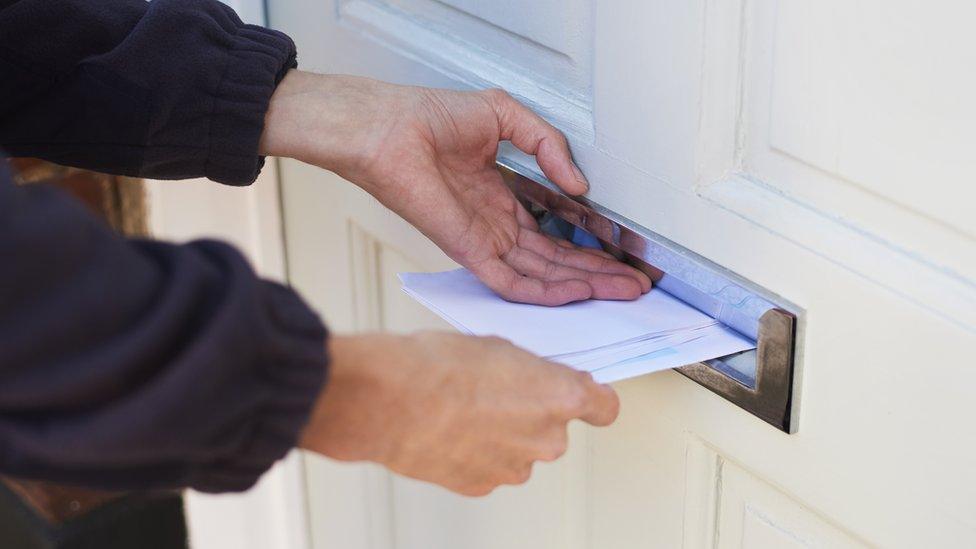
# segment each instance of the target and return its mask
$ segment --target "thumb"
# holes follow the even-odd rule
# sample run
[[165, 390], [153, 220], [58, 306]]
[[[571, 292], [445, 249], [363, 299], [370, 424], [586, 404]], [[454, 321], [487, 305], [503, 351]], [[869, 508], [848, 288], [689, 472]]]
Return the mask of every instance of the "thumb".
[[588, 373], [583, 380], [584, 388], [587, 396], [585, 405], [580, 419], [592, 425], [599, 426], [606, 426], [612, 424], [619, 415], [620, 403], [617, 393], [611, 386], [594, 382]]
[[572, 195], [584, 194], [590, 187], [582, 173], [572, 160], [567, 141], [562, 133], [531, 110], [502, 90], [494, 89], [485, 92], [499, 122], [500, 139], [509, 141], [521, 151], [535, 156], [538, 164], [546, 176], [564, 191]]

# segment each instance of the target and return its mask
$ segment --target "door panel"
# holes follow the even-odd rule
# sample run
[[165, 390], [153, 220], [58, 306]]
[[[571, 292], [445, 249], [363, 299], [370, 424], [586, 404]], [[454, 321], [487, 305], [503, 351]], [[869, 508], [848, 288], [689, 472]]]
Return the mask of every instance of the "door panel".
[[772, 487], [731, 463], [720, 461], [721, 474], [718, 527], [719, 535], [717, 546], [723, 548], [777, 549], [817, 547], [844, 548], [853, 548], [866, 546]]
[[[953, 24], [939, 25], [944, 18], [907, 2], [885, 3], [883, 10], [871, 3], [753, 1], [705, 8], [711, 29], [706, 35], [706, 71], [716, 76], [704, 90], [704, 125], [713, 131], [702, 132], [700, 150], [708, 150], [699, 189], [705, 197], [842, 265], [947, 319], [970, 328], [976, 324], [976, 253], [973, 249], [976, 216], [972, 216], [973, 167], [976, 138], [968, 123], [976, 118], [976, 106], [968, 99], [976, 82], [960, 70], [973, 48], [965, 46], [972, 39]], [[952, 13], [964, 21], [974, 9], [959, 4]], [[920, 36], [940, 35], [920, 48]], [[904, 272], [914, 277], [909, 291], [904, 283]]]
[[702, 440], [692, 435], [686, 435], [688, 469], [686, 491], [684, 547], [746, 547], [752, 549], [768, 549], [813, 547], [865, 547], [866, 545], [813, 511], [798, 504], [795, 500], [728, 459]]
[[976, 119], [976, 105], [970, 100], [976, 92], [976, 82], [961, 71], [976, 64], [976, 41], [967, 22], [976, 14], [976, 8], [964, 8], [946, 20], [945, 13], [908, 3], [870, 2], [785, 2], [775, 8], [764, 8], [775, 13], [771, 35], [771, 79], [770, 152], [790, 155], [834, 177], [975, 237], [976, 219], [968, 206], [954, 199], [954, 191], [972, 182], [976, 159], [971, 152], [976, 144], [970, 123]]
[[[961, 2], [923, 10], [912, 2], [863, 3], [757, 0], [515, 2], [396, 0], [270, 1], [270, 21], [296, 38], [304, 68], [360, 74], [404, 83], [456, 87], [503, 86], [562, 128], [592, 186], [589, 198], [765, 287], [802, 307], [794, 405], [798, 410], [798, 433], [785, 435], [677, 373], [665, 372], [616, 384], [624, 405], [619, 421], [608, 429], [576, 428], [568, 458], [540, 469], [531, 483], [474, 502], [370, 468], [309, 458], [308, 470], [314, 545], [318, 548], [578, 547], [582, 548], [828, 546], [957, 546], [976, 538], [976, 440], [968, 404], [976, 373], [968, 356], [976, 344], [976, 251], [971, 214], [976, 188], [964, 182], [972, 170], [971, 104], [968, 36], [958, 30], [972, 8]], [[431, 243], [368, 197], [332, 175], [287, 161], [282, 168], [288, 259], [292, 281], [339, 331], [379, 329], [406, 331], [440, 325], [429, 314], [399, 293], [395, 271], [448, 269], [452, 264]], [[508, 146], [500, 154], [533, 165]]]

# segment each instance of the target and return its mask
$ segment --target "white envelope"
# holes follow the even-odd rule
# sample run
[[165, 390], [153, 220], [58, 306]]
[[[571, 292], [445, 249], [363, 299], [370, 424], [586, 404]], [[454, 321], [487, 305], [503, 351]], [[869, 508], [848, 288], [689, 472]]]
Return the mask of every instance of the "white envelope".
[[464, 268], [440, 273], [404, 273], [399, 275], [405, 292], [463, 332], [476, 335], [502, 337], [535, 354], [579, 369], [593, 372], [596, 379], [607, 382], [710, 359], [754, 348], [754, 342], [719, 324], [710, 317], [657, 288], [633, 301], [609, 301], [591, 300], [554, 307], [512, 303], [501, 299]]

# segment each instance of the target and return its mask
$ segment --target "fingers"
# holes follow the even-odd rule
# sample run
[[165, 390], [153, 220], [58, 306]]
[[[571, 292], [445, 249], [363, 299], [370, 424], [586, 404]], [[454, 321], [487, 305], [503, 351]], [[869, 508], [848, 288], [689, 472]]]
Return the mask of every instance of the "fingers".
[[498, 295], [509, 301], [550, 306], [557, 306], [576, 301], [588, 299], [592, 296], [591, 286], [586, 281], [575, 279], [555, 280], [549, 281], [522, 275], [500, 259], [490, 259], [471, 268], [475, 275]]
[[[640, 293], [647, 293], [651, 288], [651, 281], [648, 276], [635, 268], [620, 261], [605, 252], [584, 248], [578, 248], [567, 242], [568, 246], [559, 244], [541, 233], [527, 230], [521, 230], [518, 236], [518, 245], [541, 256], [548, 261], [589, 272], [628, 276], [637, 282], [640, 288]], [[600, 293], [594, 287], [594, 294]], [[629, 299], [635, 298], [638, 294]]]
[[[521, 273], [530, 277], [544, 281], [552, 282], [567, 281], [584, 281], [591, 289], [591, 297], [598, 299], [632, 300], [641, 295], [642, 289], [640, 283], [632, 276], [586, 270], [547, 260], [542, 256], [524, 248], [515, 247], [504, 257], [505, 261]], [[606, 261], [597, 257], [580, 254], [598, 261]]]
[[532, 473], [532, 462], [507, 467], [504, 471], [484, 480], [475, 483], [462, 481], [454, 485], [448, 484], [444, 486], [449, 489], [463, 496], [480, 498], [490, 495], [498, 488], [503, 485], [510, 485], [514, 486], [524, 484], [530, 480]]
[[[535, 357], [498, 338], [477, 338], [479, 346], [487, 346], [482, 354], [491, 356], [497, 366], [508, 364], [518, 368], [515, 378], [506, 377], [511, 395], [506, 403], [493, 400], [486, 419], [468, 440], [477, 444], [473, 451], [461, 455], [447, 478], [437, 479], [443, 485], [467, 496], [483, 496], [493, 492], [498, 486], [523, 484], [530, 479], [534, 463], [555, 461], [564, 455], [569, 447], [568, 424], [576, 418], [596, 426], [607, 426], [615, 420], [619, 412], [619, 399], [611, 387], [594, 382], [591, 375]], [[497, 369], [479, 371], [497, 372]]]
[[534, 155], [545, 175], [567, 193], [576, 195], [585, 193], [588, 189], [588, 184], [582, 174], [572, 161], [567, 141], [562, 133], [536, 114], [502, 90], [486, 90], [485, 94], [497, 115], [500, 127], [500, 138], [509, 141], [525, 153]]
[[558, 244], [542, 234], [530, 229], [523, 229], [519, 233], [517, 246], [513, 248], [500, 259], [492, 259], [470, 267], [477, 277], [497, 294], [509, 301], [554, 306], [591, 298], [618, 300], [632, 300], [651, 289], [651, 281], [644, 273], [603, 253], [596, 253], [573, 247], [570, 243]]
[[549, 433], [549, 436], [541, 438], [538, 443], [539, 447], [536, 458], [537, 461], [548, 462], [555, 461], [564, 455], [568, 449], [569, 439], [568, 440], [567, 424], [563, 425]]
[[613, 260], [618, 261], [613, 255], [601, 249], [592, 248], [579, 246], [567, 240], [546, 235], [545, 236], [555, 244], [563, 248], [570, 249]]
[[538, 232], [540, 229], [537, 220], [520, 204], [516, 204], [516, 219], [518, 224], [521, 228]]
[[571, 242], [564, 239], [554, 237], [547, 235], [542, 235], [560, 247], [579, 251], [585, 253], [599, 257], [603, 257], [617, 262], [621, 262], [615, 256], [601, 249], [590, 248], [576, 245]]
[[578, 246], [566, 240], [551, 237], [547, 237], [561, 247], [580, 251], [581, 252], [613, 260], [619, 262], [617, 258], [611, 254], [601, 249]]

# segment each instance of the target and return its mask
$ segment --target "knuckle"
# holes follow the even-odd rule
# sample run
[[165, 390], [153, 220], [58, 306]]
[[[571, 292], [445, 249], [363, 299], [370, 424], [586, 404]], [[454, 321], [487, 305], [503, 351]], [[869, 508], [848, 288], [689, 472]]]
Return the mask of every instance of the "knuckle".
[[544, 280], [551, 280], [556, 278], [559, 274], [560, 270], [559, 265], [553, 262], [550, 262], [545, 265], [542, 275]]
[[513, 278], [505, 282], [492, 289], [503, 299], [509, 302], [520, 302], [521, 294], [519, 284], [519, 278]]
[[576, 372], [576, 382], [573, 386], [571, 392], [574, 399], [580, 407], [584, 407], [590, 404], [590, 388], [595, 383], [591, 373], [584, 371]]
[[557, 443], [555, 444], [553, 449], [554, 459], [557, 459], [562, 456], [567, 452], [568, 448], [568, 439], [564, 431], [563, 435]]
[[591, 373], [587, 371], [583, 370], [575, 370], [575, 375], [577, 380], [580, 384], [581, 388], [587, 384], [593, 383], [593, 377]]
[[553, 250], [553, 260], [561, 263], [565, 263], [570, 252], [569, 251], [570, 249], [563, 242], [556, 241], [557, 246]]
[[611, 408], [608, 414], [608, 418], [610, 423], [614, 423], [619, 416], [620, 410], [620, 401], [619, 396], [614, 392], [611, 404]]
[[512, 99], [511, 95], [503, 89], [499, 88], [491, 88], [485, 90], [484, 93], [490, 100], [502, 103], [506, 102]]
[[559, 130], [553, 127], [552, 132], [557, 145], [561, 148], [565, 149], [569, 149], [569, 144], [567, 139], [565, 135]]
[[531, 464], [511, 470], [506, 476], [504, 484], [515, 485], [521, 485], [526, 483], [531, 478], [532, 470]]
[[599, 409], [594, 411], [592, 423], [599, 426], [606, 426], [615, 422], [619, 414], [620, 408], [619, 399], [614, 392], [613, 397], [608, 397], [607, 401], [601, 405]]
[[508, 341], [500, 336], [492, 335], [482, 337], [484, 342], [497, 346], [500, 345], [505, 345]]
[[463, 487], [457, 490], [457, 492], [464, 496], [473, 497], [483, 497], [491, 494], [498, 485], [482, 483]]
[[585, 409], [587, 405], [587, 398], [585, 390], [580, 385], [575, 385], [565, 392], [562, 399], [563, 408], [573, 417], [580, 415]]
[[421, 330], [410, 335], [416, 339], [416, 340], [424, 342], [425, 344], [432, 345], [443, 342], [454, 342], [465, 336], [454, 332], [431, 330]]
[[540, 459], [542, 461], [550, 462], [558, 459], [566, 453], [568, 446], [568, 442], [564, 439], [555, 442], [551, 444], [542, 451]]

